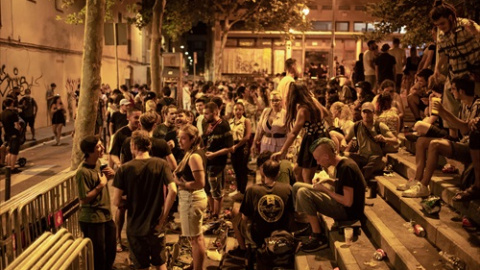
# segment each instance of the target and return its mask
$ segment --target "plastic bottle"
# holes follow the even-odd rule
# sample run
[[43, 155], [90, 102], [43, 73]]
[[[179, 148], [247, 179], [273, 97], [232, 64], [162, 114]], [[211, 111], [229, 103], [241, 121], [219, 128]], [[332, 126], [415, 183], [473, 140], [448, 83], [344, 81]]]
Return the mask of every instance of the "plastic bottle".
[[451, 270], [464, 270], [466, 266], [464, 262], [462, 262], [459, 258], [444, 251], [440, 251], [439, 254], [442, 258], [442, 259], [445, 263], [445, 268]]

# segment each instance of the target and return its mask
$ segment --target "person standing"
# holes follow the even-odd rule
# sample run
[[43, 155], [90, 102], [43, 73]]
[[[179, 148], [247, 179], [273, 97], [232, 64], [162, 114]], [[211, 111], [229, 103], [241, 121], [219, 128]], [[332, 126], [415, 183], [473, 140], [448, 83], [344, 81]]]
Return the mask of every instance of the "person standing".
[[251, 127], [249, 119], [243, 116], [245, 111], [243, 103], [236, 103], [234, 106], [234, 117], [229, 120], [230, 129], [232, 130], [233, 142], [234, 144], [231, 149], [231, 159], [233, 168], [235, 173], [237, 186], [237, 190], [229, 194], [229, 196], [233, 196], [239, 192], [244, 195], [248, 180], [248, 166], [247, 168], [249, 153], [249, 147], [248, 143], [250, 139], [252, 127]]
[[377, 80], [375, 70], [375, 60], [378, 48], [377, 44], [374, 40], [370, 40], [367, 44], [368, 46], [368, 50], [364, 52], [363, 61], [364, 71], [365, 77], [365, 81], [370, 83], [372, 89], [375, 89], [375, 84]]
[[62, 128], [66, 125], [65, 113], [66, 113], [61, 99], [60, 96], [56, 96], [53, 98], [53, 102], [50, 108], [51, 113], [52, 117], [52, 127], [55, 138], [56, 143], [53, 145], [57, 146], [60, 145], [60, 141]]
[[387, 52], [390, 48], [390, 46], [386, 43], [382, 45], [382, 46], [380, 55], [375, 59], [375, 66], [377, 82], [377, 85], [380, 85], [383, 81], [388, 79], [389, 80], [395, 81], [396, 71], [395, 72], [396, 61], [395, 57], [394, 57]]
[[127, 115], [128, 105], [129, 107], [130, 103], [127, 99], [121, 99], [119, 105], [119, 110], [113, 113], [110, 118], [109, 123], [109, 127], [110, 135], [112, 136], [120, 129], [128, 124]]
[[34, 129], [35, 120], [38, 109], [38, 108], [37, 104], [33, 97], [29, 96], [31, 95], [31, 90], [26, 88], [25, 92], [25, 96], [19, 101], [19, 107], [22, 111], [20, 115], [25, 122], [30, 128], [32, 135], [32, 140], [35, 141], [35, 127]]
[[54, 102], [55, 93], [56, 85], [55, 83], [51, 83], [50, 87], [51, 88], [46, 91], [46, 99], [48, 108], [49, 116], [50, 117], [52, 116], [50, 110], [51, 107]]
[[356, 60], [353, 70], [352, 79], [354, 85], [357, 84], [357, 83], [365, 80], [365, 72], [363, 62], [363, 58], [364, 54], [362, 53], [360, 53], [358, 57], [359, 57], [357, 62]]
[[93, 244], [94, 258], [94, 270], [112, 269], [116, 255], [115, 246], [115, 225], [112, 220], [110, 196], [108, 189], [107, 180], [113, 178], [114, 172], [110, 167], [100, 170], [101, 165], [99, 160], [103, 155], [105, 149], [97, 136], [87, 136], [80, 142], [80, 148], [84, 156], [84, 160], [80, 165], [76, 172], [76, 182], [78, 189], [78, 196], [80, 201], [79, 220], [80, 228], [85, 237], [90, 238]]
[[22, 171], [15, 167], [21, 143], [20, 142], [20, 129], [21, 129], [19, 121], [20, 121], [17, 109], [14, 104], [16, 103], [13, 99], [7, 98], [4, 102], [6, 109], [1, 113], [0, 118], [5, 132], [4, 136], [4, 140], [7, 145], [8, 149], [8, 153], [6, 156], [5, 165], [10, 166], [12, 174], [20, 173]]
[[[434, 72], [433, 77], [436, 83], [442, 82], [443, 78], [442, 72], [447, 71], [447, 73], [442, 103], [445, 108], [454, 115], [458, 115], [460, 108], [460, 103], [456, 101], [450, 90], [453, 78], [460, 77], [464, 74], [468, 74], [474, 77], [475, 81], [475, 94], [480, 96], [480, 26], [472, 20], [457, 17], [455, 8], [451, 5], [440, 1], [436, 1], [435, 5], [430, 12], [430, 18], [439, 31], [437, 43], [439, 57]], [[447, 121], [444, 126], [450, 129], [450, 136], [457, 136], [453, 133], [453, 129]]]
[[252, 152], [257, 155], [258, 149], [258, 144], [260, 144], [260, 149], [259, 154], [267, 150], [273, 152], [279, 152], [286, 140], [287, 131], [285, 125], [286, 110], [282, 108], [282, 99], [280, 93], [277, 91], [272, 91], [270, 95], [271, 108], [265, 108], [260, 117], [252, 146]]
[[285, 65], [286, 74], [280, 81], [277, 87], [277, 92], [279, 90], [282, 101], [282, 108], [286, 108], [287, 104], [285, 103], [286, 101], [291, 84], [295, 82], [295, 78], [298, 77], [299, 74], [297, 66], [296, 60], [292, 58], [290, 58], [286, 60]]
[[[126, 195], [128, 212], [127, 221], [127, 236], [133, 262], [135, 269], [148, 269], [151, 265], [158, 269], [166, 269], [165, 260], [161, 255], [164, 251], [165, 245], [165, 237], [162, 233], [163, 227], [166, 222], [168, 214], [175, 199], [177, 192], [177, 188], [174, 182], [172, 173], [166, 161], [155, 157], [150, 157], [149, 152], [151, 145], [149, 134], [145, 131], [136, 131], [132, 133], [131, 145], [131, 149], [135, 159], [121, 166], [115, 175], [113, 186], [114, 186], [114, 197], [113, 201], [114, 205], [119, 206], [122, 202], [122, 196]], [[164, 187], [168, 187], [168, 195], [164, 199]]]
[[202, 141], [197, 128], [190, 124], [187, 124], [179, 129], [179, 141], [180, 147], [186, 154], [175, 171], [174, 179], [179, 189], [178, 193], [179, 201], [178, 208], [181, 222], [182, 236], [188, 237], [192, 246], [193, 269], [199, 270], [203, 269], [205, 254], [205, 242], [202, 230], [203, 218], [207, 205], [207, 196], [204, 189], [206, 180], [206, 167], [207, 161], [204, 149], [201, 148]]
[[400, 48], [400, 39], [394, 37], [393, 42], [393, 48], [392, 48], [387, 52], [391, 55], [394, 56], [396, 61], [395, 72], [395, 80], [393, 80], [396, 84], [396, 89], [397, 93], [400, 93], [401, 89], [401, 85], [403, 76], [403, 67], [405, 66], [406, 62], [406, 55], [405, 50]]
[[208, 196], [210, 213], [213, 218], [218, 218], [221, 208], [222, 196], [223, 172], [226, 165], [228, 154], [230, 152], [233, 145], [233, 139], [230, 127], [227, 122], [219, 117], [219, 108], [215, 103], [210, 102], [205, 105], [204, 114], [206, 124], [203, 135], [202, 135], [206, 152], [207, 161], [208, 181], [209, 185], [205, 186]]

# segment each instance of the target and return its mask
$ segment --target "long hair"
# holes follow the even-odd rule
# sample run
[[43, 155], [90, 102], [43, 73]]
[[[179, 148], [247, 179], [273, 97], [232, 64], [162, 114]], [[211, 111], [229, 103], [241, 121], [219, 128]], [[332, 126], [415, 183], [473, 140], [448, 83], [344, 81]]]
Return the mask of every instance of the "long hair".
[[320, 103], [315, 99], [313, 95], [304, 84], [298, 83], [291, 83], [287, 98], [285, 102], [287, 108], [286, 113], [286, 119], [285, 123], [287, 128], [290, 129], [296, 119], [297, 111], [297, 105], [299, 105], [307, 108], [310, 113], [310, 122], [317, 122], [322, 119], [323, 115]]
[[192, 141], [193, 141], [191, 146], [190, 149], [186, 150], [185, 156], [184, 157], [180, 162], [174, 172], [179, 172], [183, 171], [185, 167], [188, 163], [191, 156], [197, 150], [202, 148], [202, 140], [196, 127], [190, 124], [187, 124], [182, 127], [181, 127], [179, 131], [182, 132], [186, 133]]
[[268, 88], [266, 87], [261, 87], [260, 92], [261, 97], [264, 103], [265, 103], [265, 107], [269, 107], [270, 105], [268, 94]]

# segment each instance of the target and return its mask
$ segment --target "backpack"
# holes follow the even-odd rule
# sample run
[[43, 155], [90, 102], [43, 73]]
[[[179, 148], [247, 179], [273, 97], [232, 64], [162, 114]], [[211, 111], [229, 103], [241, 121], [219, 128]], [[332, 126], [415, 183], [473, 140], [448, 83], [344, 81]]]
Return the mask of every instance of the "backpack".
[[[384, 151], [385, 147], [385, 143], [383, 142], [377, 142], [369, 130], [367, 130], [366, 135], [367, 133], [367, 137], [375, 143], [379, 144], [383, 151]], [[354, 134], [358, 139], [358, 129], [360, 126], [360, 125], [364, 126], [363, 125], [361, 121], [359, 121], [354, 124]], [[375, 132], [378, 134], [382, 134], [381, 131], [380, 126], [380, 122], [376, 121], [374, 123]]]
[[272, 267], [284, 267], [288, 268], [293, 266], [294, 262], [295, 254], [296, 247], [295, 240], [292, 234], [287, 231], [283, 230], [276, 230], [272, 232], [270, 237], [265, 238], [265, 242], [262, 247], [258, 252], [257, 257], [257, 269], [272, 269]]

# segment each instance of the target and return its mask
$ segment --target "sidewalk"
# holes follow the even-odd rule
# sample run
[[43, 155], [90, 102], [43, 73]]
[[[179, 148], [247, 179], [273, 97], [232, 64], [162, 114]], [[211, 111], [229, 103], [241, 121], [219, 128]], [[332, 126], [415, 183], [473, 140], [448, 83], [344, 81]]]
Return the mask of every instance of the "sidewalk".
[[[26, 138], [26, 142], [22, 145], [20, 149], [23, 150], [45, 142], [47, 142], [54, 139], [54, 135], [53, 133], [52, 126], [46, 126], [48, 127], [36, 128], [35, 130], [36, 136], [36, 140], [34, 141], [31, 140], [32, 136], [29, 127], [27, 127]], [[62, 129], [62, 136], [65, 136], [69, 135], [73, 132], [74, 128], [74, 122], [67, 122], [65, 126]]]

